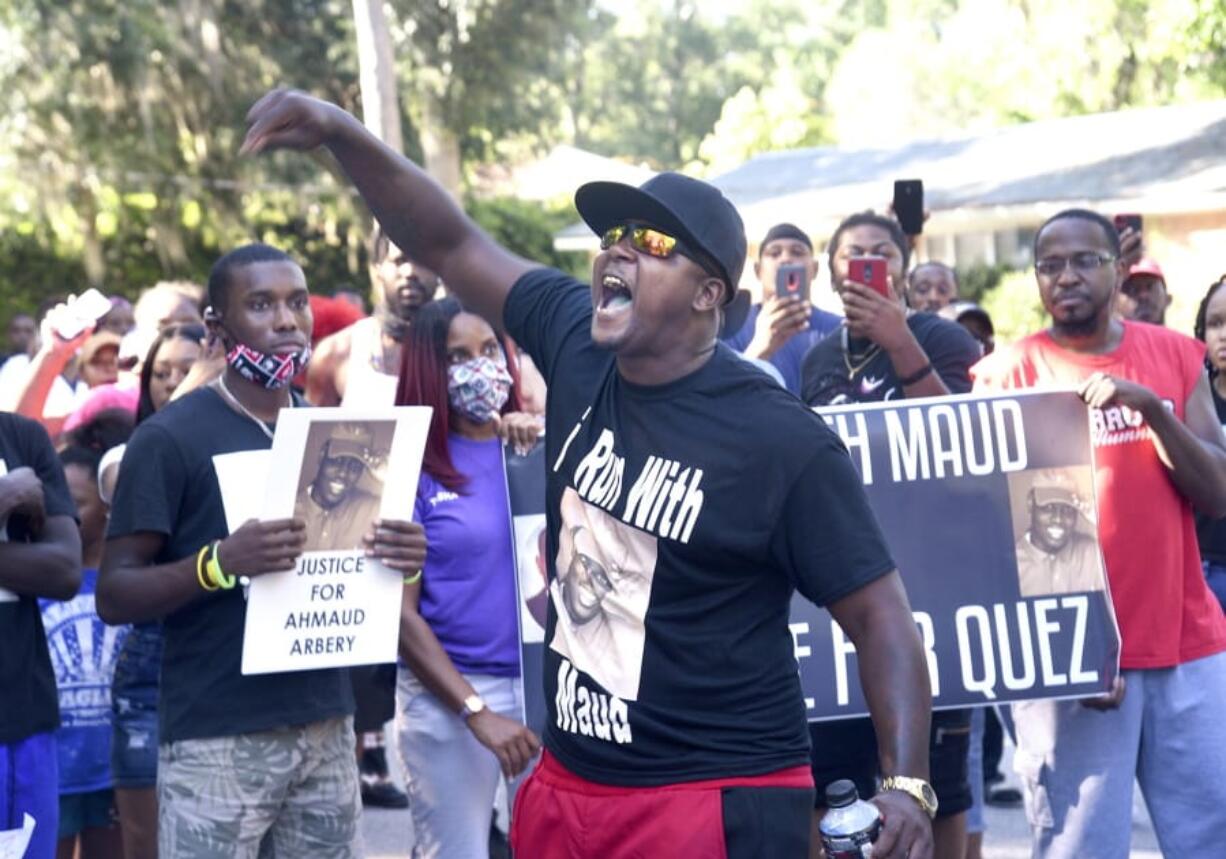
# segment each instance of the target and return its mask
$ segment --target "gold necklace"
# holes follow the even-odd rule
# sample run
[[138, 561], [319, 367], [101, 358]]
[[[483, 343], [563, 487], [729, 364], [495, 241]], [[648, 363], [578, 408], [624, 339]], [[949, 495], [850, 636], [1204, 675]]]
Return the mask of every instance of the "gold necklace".
[[844, 327], [841, 332], [842, 352], [844, 362], [848, 375], [848, 381], [852, 379], [877, 357], [880, 352], [880, 347], [874, 343], [858, 363], [853, 364], [850, 354], [848, 329]]
[[[224, 374], [216, 379], [216, 384], [226, 400], [239, 411], [257, 425], [271, 442], [274, 438], [274, 434], [265, 422], [248, 410], [228, 388], [225, 383]], [[289, 407], [293, 407], [293, 399], [291, 395]]]

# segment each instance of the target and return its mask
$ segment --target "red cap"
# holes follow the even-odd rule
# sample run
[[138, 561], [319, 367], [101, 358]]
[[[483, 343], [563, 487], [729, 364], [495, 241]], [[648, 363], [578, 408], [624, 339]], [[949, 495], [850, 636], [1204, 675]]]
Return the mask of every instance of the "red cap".
[[314, 321], [312, 336], [312, 346], [316, 345], [320, 340], [345, 328], [362, 318], [363, 314], [349, 303], [335, 298], [315, 295], [309, 297]]
[[1156, 277], [1165, 284], [1165, 278], [1162, 270], [1157, 262], [1151, 258], [1145, 257], [1130, 267], [1126, 280], [1136, 275], [1148, 275]]

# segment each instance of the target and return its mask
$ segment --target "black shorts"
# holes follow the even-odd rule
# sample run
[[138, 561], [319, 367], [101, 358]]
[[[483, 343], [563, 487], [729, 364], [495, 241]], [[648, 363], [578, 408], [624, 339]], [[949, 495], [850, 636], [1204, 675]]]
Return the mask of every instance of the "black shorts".
[[370, 732], [381, 731], [386, 722], [394, 718], [395, 704], [396, 664], [368, 665], [350, 667], [350, 673], [356, 707], [354, 719], [354, 731], [359, 735]]
[[811, 767], [816, 788], [815, 808], [825, 808], [825, 790], [828, 785], [840, 779], [851, 779], [855, 784], [860, 798], [867, 799], [876, 793], [878, 754], [875, 732], [870, 718], [854, 719], [808, 723], [811, 745]]
[[[810, 723], [811, 765], [816, 788], [815, 807], [825, 808], [825, 787], [840, 778], [853, 780], [861, 798], [869, 798], [877, 792], [878, 752], [875, 735], [870, 718], [848, 720]], [[966, 812], [972, 803], [967, 767], [971, 710], [944, 710], [933, 713], [930, 737], [930, 779], [938, 800], [938, 818]]]

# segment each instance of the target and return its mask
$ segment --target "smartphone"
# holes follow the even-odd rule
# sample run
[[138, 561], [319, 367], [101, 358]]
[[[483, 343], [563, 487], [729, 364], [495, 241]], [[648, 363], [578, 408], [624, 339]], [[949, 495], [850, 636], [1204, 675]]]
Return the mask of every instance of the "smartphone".
[[909, 236], [917, 236], [923, 232], [924, 212], [923, 185], [922, 180], [896, 180], [894, 184], [893, 211], [904, 233]]
[[1130, 228], [1135, 232], [1139, 233], [1142, 229], [1142, 218], [1141, 214], [1129, 213], [1127, 214], [1118, 214], [1114, 216], [1113, 221], [1118, 233], [1121, 232], [1126, 228]]
[[55, 323], [55, 332], [62, 340], [72, 340], [88, 327], [94, 325], [98, 319], [107, 314], [112, 308], [110, 300], [95, 288], [90, 288], [79, 296], [69, 299]]
[[776, 276], [775, 294], [777, 298], [798, 297], [807, 301], [809, 297], [809, 287], [806, 268], [803, 264], [785, 264], [778, 268]]
[[891, 298], [888, 277], [887, 261], [884, 257], [868, 255], [853, 258], [848, 261], [849, 267], [848, 280], [867, 286], [887, 298]]

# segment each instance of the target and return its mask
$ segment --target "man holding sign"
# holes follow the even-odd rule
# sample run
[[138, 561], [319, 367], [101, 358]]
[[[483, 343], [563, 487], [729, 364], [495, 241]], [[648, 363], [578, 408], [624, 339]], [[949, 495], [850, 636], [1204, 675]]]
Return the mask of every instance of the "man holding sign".
[[1111, 313], [1125, 267], [1120, 260], [1120, 240], [1111, 221], [1087, 210], [1067, 210], [1050, 218], [1035, 235], [1038, 290], [1053, 321], [1050, 328], [994, 353], [974, 369], [978, 385], [989, 390], [1074, 385], [1088, 406], [1096, 470], [1099, 534], [1122, 641], [1121, 675], [1111, 696], [1089, 701], [1040, 701], [1014, 705], [1019, 745], [1014, 765], [1023, 777], [1036, 857], [1127, 857], [1129, 850], [1134, 776], [1140, 782], [1165, 856], [1219, 856], [1226, 822], [1226, 747], [1221, 728], [1222, 703], [1226, 700], [1226, 620], [1207, 587], [1198, 554], [1192, 506], [1214, 517], [1226, 515], [1226, 447], [1204, 374], [1204, 345], [1158, 326], [1122, 321]]
[[[165, 637], [160, 694], [159, 849], [162, 856], [254, 857], [265, 840], [278, 855], [348, 857], [360, 856], [358, 781], [353, 759], [352, 694], [346, 669], [243, 676], [240, 665], [247, 602], [239, 579], [293, 568], [308, 539], [302, 520], [249, 521], [229, 534], [215, 463], [228, 454], [268, 449], [279, 410], [301, 404], [288, 387], [309, 357], [310, 311], [302, 269], [281, 251], [259, 244], [240, 247], [221, 258], [210, 273], [208, 323], [226, 349], [227, 367], [219, 380], [174, 402], [143, 423], [128, 444], [112, 506], [109, 538], [97, 589], [98, 612], [108, 624], [164, 619]], [[369, 522], [366, 543], [371, 554], [398, 571], [414, 572], [423, 563], [426, 548], [419, 527], [410, 522]], [[246, 488], [263, 493], [263, 484]]]
[[[733, 206], [709, 184], [665, 173], [638, 188], [612, 183], [586, 184], [576, 196], [580, 213], [603, 238], [592, 287], [518, 258], [488, 238], [436, 183], [339, 109], [300, 93], [277, 91], [253, 107], [244, 150], [330, 148], [396, 244], [412, 259], [438, 272], [468, 306], [508, 332], [529, 352], [549, 383], [546, 443], [550, 579], [577, 577], [550, 593], [544, 671], [549, 714], [543, 759], [518, 795], [511, 837], [517, 854], [534, 857], [680, 855], [697, 857], [798, 856], [807, 853], [813, 793], [805, 717], [787, 614], [794, 589], [829, 608], [859, 649], [862, 678], [880, 738], [882, 771], [895, 779], [875, 800], [884, 812], [884, 829], [873, 854], [884, 859], [931, 857], [931, 788], [927, 785], [928, 677], [909, 603], [846, 450], [818, 417], [715, 339], [725, 310], [734, 295], [747, 252], [743, 225]], [[589, 648], [583, 626], [607, 619], [607, 654]]]

